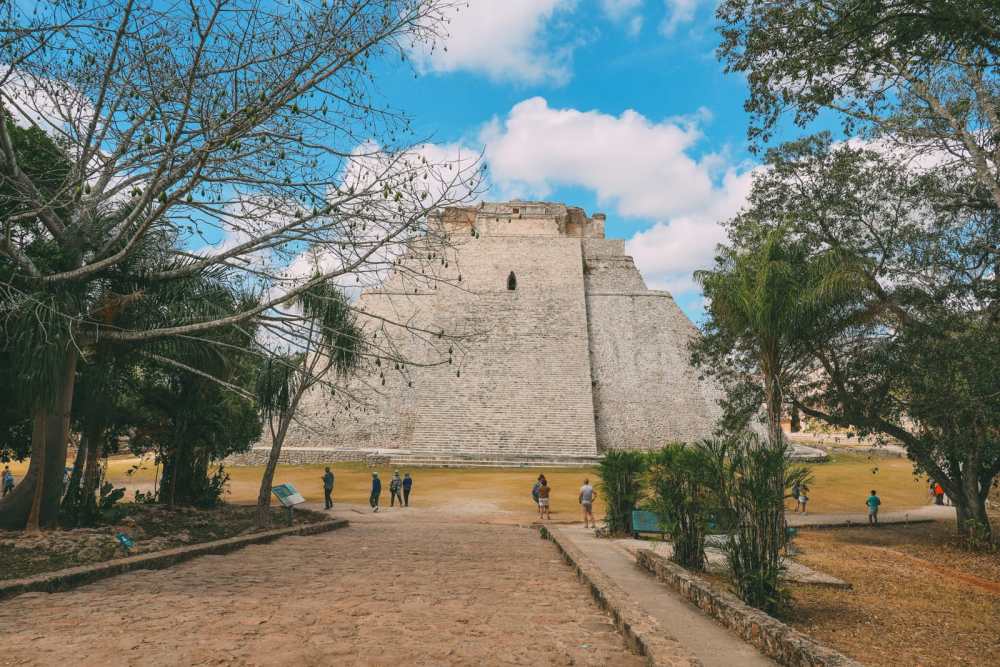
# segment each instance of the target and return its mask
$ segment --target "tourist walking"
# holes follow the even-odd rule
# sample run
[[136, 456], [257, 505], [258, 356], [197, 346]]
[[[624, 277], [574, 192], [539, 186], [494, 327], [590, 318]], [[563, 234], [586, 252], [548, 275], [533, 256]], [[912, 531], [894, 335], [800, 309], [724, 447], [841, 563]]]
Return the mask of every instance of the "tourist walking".
[[5, 496], [12, 491], [15, 485], [15, 480], [13, 475], [10, 470], [9, 466], [5, 466], [2, 475], [2, 496]]
[[399, 471], [395, 471], [392, 479], [390, 482], [390, 487], [391, 499], [390, 503], [391, 507], [395, 507], [395, 502], [398, 498], [401, 507], [403, 506], [402, 489], [402, 482]]
[[806, 493], [807, 489], [804, 485], [802, 485], [799, 492], [798, 499], [798, 505], [801, 509], [801, 514], [806, 514], [807, 503], [809, 499]]
[[935, 505], [944, 505], [944, 499], [945, 493], [943, 488], [940, 483], [936, 483], [934, 491], [935, 491]]
[[374, 512], [378, 512], [379, 508], [381, 489], [381, 482], [377, 472], [372, 472], [372, 482], [370, 498], [370, 505]]
[[869, 524], [878, 525], [878, 511], [881, 504], [881, 501], [876, 492], [876, 490], [872, 489], [869, 496], [866, 501], [866, 503], [868, 510], [868, 518]]
[[409, 498], [412, 487], [413, 481], [409, 473], [404, 473], [404, 477], [402, 481], [404, 506], [408, 508], [409, 502]]
[[593, 514], [593, 502], [596, 497], [596, 493], [594, 489], [590, 484], [589, 479], [585, 479], [583, 485], [580, 489], [579, 496], [579, 501], [582, 508], [585, 524], [585, 528], [590, 527], [596, 528], [596, 521]]
[[801, 488], [800, 484], [797, 481], [792, 484], [791, 495], [796, 504], [795, 508], [795, 512], [799, 511], [801, 506], [799, 499]]
[[539, 517], [542, 519], [546, 518], [551, 519], [550, 510], [550, 497], [551, 489], [543, 476], [541, 479], [541, 485], [538, 490], [538, 497]]
[[335, 479], [334, 475], [329, 467], [325, 467], [325, 472], [322, 478], [323, 482], [324, 496], [325, 509], [328, 510], [332, 509], [333, 505], [332, 498], [332, 493], [334, 486]]

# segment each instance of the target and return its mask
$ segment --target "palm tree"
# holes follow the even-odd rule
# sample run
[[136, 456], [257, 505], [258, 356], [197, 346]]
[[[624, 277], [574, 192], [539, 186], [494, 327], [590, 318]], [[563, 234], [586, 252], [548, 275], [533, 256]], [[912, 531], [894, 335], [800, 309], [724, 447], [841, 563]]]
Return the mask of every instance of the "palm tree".
[[336, 378], [345, 377], [357, 367], [362, 357], [364, 334], [355, 319], [351, 308], [341, 290], [331, 283], [320, 283], [296, 300], [306, 324], [304, 335], [296, 341], [298, 349], [282, 355], [269, 356], [260, 371], [256, 387], [258, 406], [268, 424], [271, 437], [271, 447], [259, 490], [256, 520], [258, 527], [267, 527], [271, 525], [270, 498], [273, 481], [282, 446], [302, 398], [310, 388], [328, 382], [328, 373], [333, 372]]
[[764, 401], [768, 439], [772, 448], [784, 448], [784, 437], [780, 426], [783, 404], [783, 389], [800, 347], [801, 333], [807, 327], [815, 292], [809, 284], [811, 278], [805, 249], [791, 241], [782, 227], [769, 230], [758, 245], [742, 252], [723, 247], [715, 270], [696, 272], [695, 277], [702, 285], [709, 304], [707, 309], [710, 325], [723, 334], [752, 358], [759, 374]]

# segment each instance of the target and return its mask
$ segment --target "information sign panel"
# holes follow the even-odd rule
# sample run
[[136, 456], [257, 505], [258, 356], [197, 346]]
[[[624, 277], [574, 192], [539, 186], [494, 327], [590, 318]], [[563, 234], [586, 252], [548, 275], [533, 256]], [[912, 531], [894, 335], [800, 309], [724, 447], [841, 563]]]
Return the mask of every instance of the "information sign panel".
[[304, 498], [295, 488], [292, 484], [286, 483], [272, 487], [272, 492], [278, 499], [281, 504], [285, 507], [291, 507], [305, 502]]

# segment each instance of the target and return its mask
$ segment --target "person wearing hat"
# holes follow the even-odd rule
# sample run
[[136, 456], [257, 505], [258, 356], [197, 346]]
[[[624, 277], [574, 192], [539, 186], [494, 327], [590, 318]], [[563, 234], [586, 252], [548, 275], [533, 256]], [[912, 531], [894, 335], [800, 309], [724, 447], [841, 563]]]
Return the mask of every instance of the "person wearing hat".
[[402, 487], [402, 482], [398, 469], [394, 474], [390, 484], [391, 501], [390, 502], [391, 507], [395, 507], [395, 502], [398, 498], [401, 507], [403, 505], [403, 500], [401, 491]]
[[374, 512], [379, 512], [379, 506], [381, 490], [381, 482], [377, 472], [372, 472], [372, 483], [370, 499], [370, 504]]

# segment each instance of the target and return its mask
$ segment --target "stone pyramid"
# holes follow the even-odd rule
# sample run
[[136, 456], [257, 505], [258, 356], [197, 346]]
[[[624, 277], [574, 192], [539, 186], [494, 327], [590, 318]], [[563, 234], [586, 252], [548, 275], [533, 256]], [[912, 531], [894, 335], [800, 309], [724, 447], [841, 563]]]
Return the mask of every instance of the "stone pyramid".
[[[673, 441], [688, 441], [709, 436], [720, 413], [717, 389], [703, 381], [689, 364], [687, 342], [698, 333], [668, 292], [649, 290], [620, 240], [604, 238], [605, 216], [555, 203], [516, 201], [445, 210], [440, 218], [452, 242], [444, 255], [408, 256], [381, 288], [363, 291], [357, 303], [381, 350], [393, 350], [336, 397], [321, 389], [304, 398], [300, 420], [287, 437], [281, 460], [297, 464], [370, 458], [414, 465], [589, 464], [608, 448], [651, 449]], [[265, 441], [238, 462], [262, 462], [268, 445]], [[444, 282], [419, 280], [433, 265]]]

